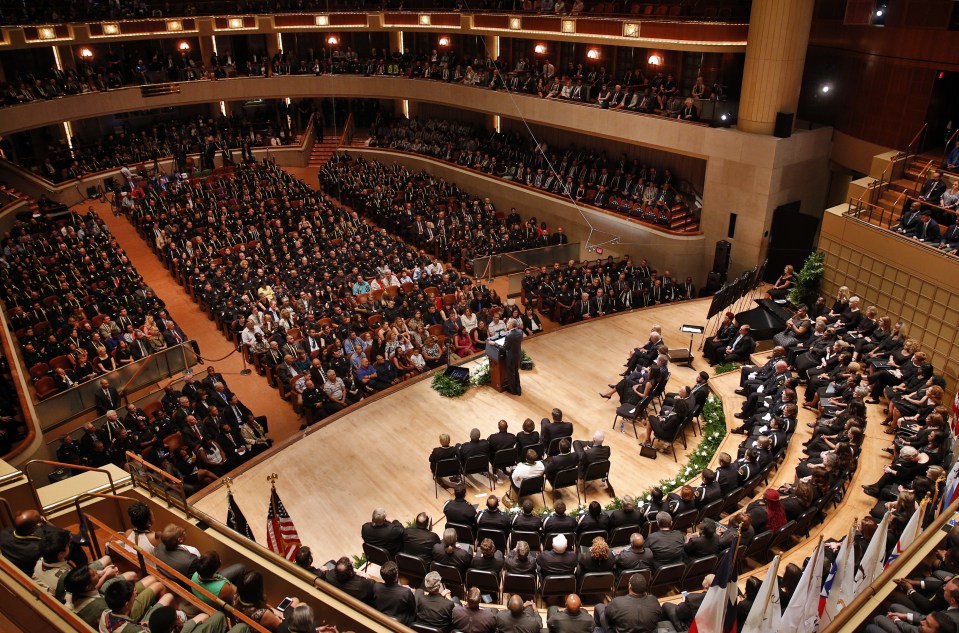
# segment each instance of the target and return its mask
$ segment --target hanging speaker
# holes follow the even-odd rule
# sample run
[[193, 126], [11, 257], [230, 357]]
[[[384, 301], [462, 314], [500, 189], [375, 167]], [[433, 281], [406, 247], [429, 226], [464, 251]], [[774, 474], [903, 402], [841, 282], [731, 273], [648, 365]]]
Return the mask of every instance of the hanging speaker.
[[791, 113], [777, 112], [774, 132], [774, 136], [780, 138], [789, 138], [792, 134], [794, 114]]
[[712, 272], [721, 273], [723, 274], [728, 272], [728, 268], [731, 256], [731, 243], [725, 240], [721, 240], [716, 243], [716, 247]]

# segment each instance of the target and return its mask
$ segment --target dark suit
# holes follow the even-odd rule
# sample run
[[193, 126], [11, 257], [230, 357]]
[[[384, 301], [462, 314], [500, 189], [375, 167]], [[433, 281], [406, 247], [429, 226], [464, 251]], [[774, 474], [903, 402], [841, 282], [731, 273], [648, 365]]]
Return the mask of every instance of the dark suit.
[[561, 554], [555, 552], [551, 550], [540, 553], [537, 558], [537, 569], [540, 577], [551, 575], [574, 574], [577, 566], [577, 558], [575, 552], [568, 550]]
[[521, 395], [521, 388], [519, 372], [519, 368], [522, 358], [522, 345], [523, 333], [521, 329], [516, 328], [507, 332], [503, 345], [503, 347], [506, 357], [507, 391], [515, 395]]
[[675, 563], [683, 562], [685, 558], [685, 540], [683, 534], [675, 530], [669, 530], [665, 531], [659, 531], [652, 533], [646, 542], [646, 548], [652, 551], [656, 567], [660, 567]]
[[[541, 423], [540, 436], [545, 450], [549, 451], [551, 442], [557, 438], [572, 437], [573, 427], [572, 423], [564, 421], [556, 422], [549, 421], [545, 417]], [[559, 452], [557, 447], [552, 454]]]
[[433, 531], [427, 529], [415, 528], [406, 528], [402, 536], [402, 552], [411, 555], [419, 557], [428, 563], [432, 560], [432, 550], [434, 546], [440, 542], [440, 537]]
[[477, 512], [473, 505], [469, 501], [453, 499], [447, 502], [443, 509], [447, 522], [471, 526], [475, 525]]
[[396, 584], [392, 585], [387, 585], [383, 583], [375, 583], [373, 590], [373, 605], [376, 609], [390, 617], [408, 626], [415, 621], [417, 608], [414, 593], [404, 586]]
[[561, 610], [556, 606], [550, 606], [547, 615], [547, 626], [550, 633], [593, 633], [594, 629], [594, 625], [593, 618], [583, 608], [575, 615], [570, 614], [566, 609]]
[[747, 360], [749, 356], [755, 348], [755, 340], [748, 334], [746, 335], [737, 335], [730, 344], [731, 351], [725, 355], [724, 362], [743, 361]]
[[487, 440], [482, 439], [475, 441], [468, 441], [458, 446], [458, 454], [461, 462], [465, 463], [469, 457], [476, 455], [485, 455], [488, 459], [490, 451], [489, 448], [490, 444]]
[[597, 462], [610, 460], [611, 451], [610, 447], [603, 445], [596, 445], [580, 441], [573, 442], [573, 449], [579, 457], [579, 467], [581, 472], [585, 473], [589, 466]]
[[492, 459], [498, 451], [515, 447], [517, 440], [516, 435], [508, 432], [498, 432], [491, 435], [487, 438], [489, 445], [489, 449], [490, 458]]
[[658, 600], [652, 596], [647, 594], [643, 596], [628, 595], [616, 597], [607, 605], [598, 605], [594, 613], [594, 618], [597, 624], [607, 633], [655, 633], [662, 610]]
[[550, 458], [545, 465], [545, 472], [547, 481], [552, 485], [555, 479], [557, 474], [561, 471], [577, 467], [579, 463], [579, 456], [573, 452], [563, 454], [558, 454]]
[[111, 410], [115, 410], [119, 408], [121, 404], [119, 395], [117, 391], [114, 387], [110, 386], [105, 392], [102, 388], [97, 390], [95, 396], [95, 403], [98, 413], [102, 415]]
[[377, 526], [370, 522], [365, 523], [361, 528], [361, 535], [363, 542], [385, 549], [393, 556], [403, 548], [405, 530], [402, 524], [397, 520]]

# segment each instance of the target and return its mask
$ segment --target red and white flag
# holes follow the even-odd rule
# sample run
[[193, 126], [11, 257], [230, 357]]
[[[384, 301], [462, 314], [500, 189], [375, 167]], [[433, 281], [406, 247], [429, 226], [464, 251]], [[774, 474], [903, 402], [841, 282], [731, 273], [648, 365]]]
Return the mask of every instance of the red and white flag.
[[267, 545], [270, 550], [283, 556], [290, 561], [294, 559], [298, 549], [302, 544], [292, 520], [279, 497], [274, 486], [271, 491], [271, 496], [267, 519]]

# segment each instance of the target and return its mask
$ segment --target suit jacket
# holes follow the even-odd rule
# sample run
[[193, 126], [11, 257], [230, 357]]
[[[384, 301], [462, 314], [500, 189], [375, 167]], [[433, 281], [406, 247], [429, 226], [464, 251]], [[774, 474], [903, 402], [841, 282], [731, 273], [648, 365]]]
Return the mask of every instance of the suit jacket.
[[582, 609], [575, 615], [570, 615], [565, 609], [561, 610], [556, 606], [551, 606], [547, 613], [547, 625], [550, 633], [593, 633], [594, 629], [594, 624], [593, 619], [587, 611]]
[[404, 534], [405, 530], [402, 524], [397, 519], [389, 523], [385, 523], [379, 526], [375, 526], [372, 522], [365, 523], [361, 528], [361, 535], [363, 542], [380, 547], [388, 551], [393, 556], [402, 549], [404, 544]]
[[579, 463], [579, 456], [573, 451], [565, 454], [558, 454], [551, 457], [545, 464], [546, 471], [545, 472], [547, 480], [552, 484], [559, 472], [568, 469], [577, 467]]
[[647, 594], [642, 596], [628, 595], [616, 597], [608, 604], [604, 612], [607, 623], [606, 633], [655, 633], [662, 609], [657, 598]]
[[491, 460], [498, 451], [515, 447], [517, 440], [515, 434], [507, 432], [498, 432], [489, 436], [487, 440], [489, 444], [489, 453]]
[[429, 529], [415, 528], [405, 528], [402, 539], [402, 552], [411, 555], [419, 557], [428, 563], [432, 560], [432, 550], [434, 546], [440, 542], [440, 537], [434, 532]]
[[[733, 339], [730, 345], [732, 348], [731, 354], [738, 356], [745, 357], [752, 353], [755, 348], [755, 341], [751, 336], [745, 335], [740, 338], [738, 334]], [[737, 343], [737, 338], [739, 339]]]
[[568, 550], [561, 554], [555, 552], [551, 550], [540, 553], [537, 558], [537, 568], [538, 572], [541, 577], [551, 575], [574, 574], [577, 566], [577, 558], [575, 552]]
[[685, 539], [681, 532], [674, 530], [668, 530], [666, 531], [659, 531], [652, 533], [646, 542], [646, 548], [653, 552], [653, 557], [657, 567], [661, 567], [667, 565], [684, 561], [685, 551]]
[[541, 423], [540, 435], [543, 446], [548, 451], [550, 447], [550, 443], [557, 438], [572, 437], [573, 427], [572, 423], [564, 421], [558, 422], [553, 422], [545, 418]]
[[95, 404], [98, 412], [102, 415], [111, 410], [116, 410], [121, 406], [120, 397], [117, 391], [114, 387], [110, 386], [107, 391], [109, 393], [105, 393], [103, 389], [97, 389], [95, 396]]
[[466, 525], [471, 527], [475, 525], [477, 512], [473, 505], [469, 501], [453, 499], [447, 502], [444, 506], [443, 511], [447, 521], [449, 522]]
[[542, 620], [539, 614], [533, 606], [530, 606], [525, 608], [520, 617], [514, 617], [509, 610], [502, 610], [496, 614], [497, 629], [498, 633], [540, 633], [542, 626]]

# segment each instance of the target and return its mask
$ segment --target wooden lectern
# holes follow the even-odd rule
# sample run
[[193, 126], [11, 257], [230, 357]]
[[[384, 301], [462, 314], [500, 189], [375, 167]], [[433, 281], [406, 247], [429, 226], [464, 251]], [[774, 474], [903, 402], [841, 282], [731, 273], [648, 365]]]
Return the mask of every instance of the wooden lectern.
[[497, 392], [502, 392], [506, 389], [507, 379], [506, 354], [501, 344], [487, 339], [485, 353], [489, 361], [490, 375], [490, 384]]

